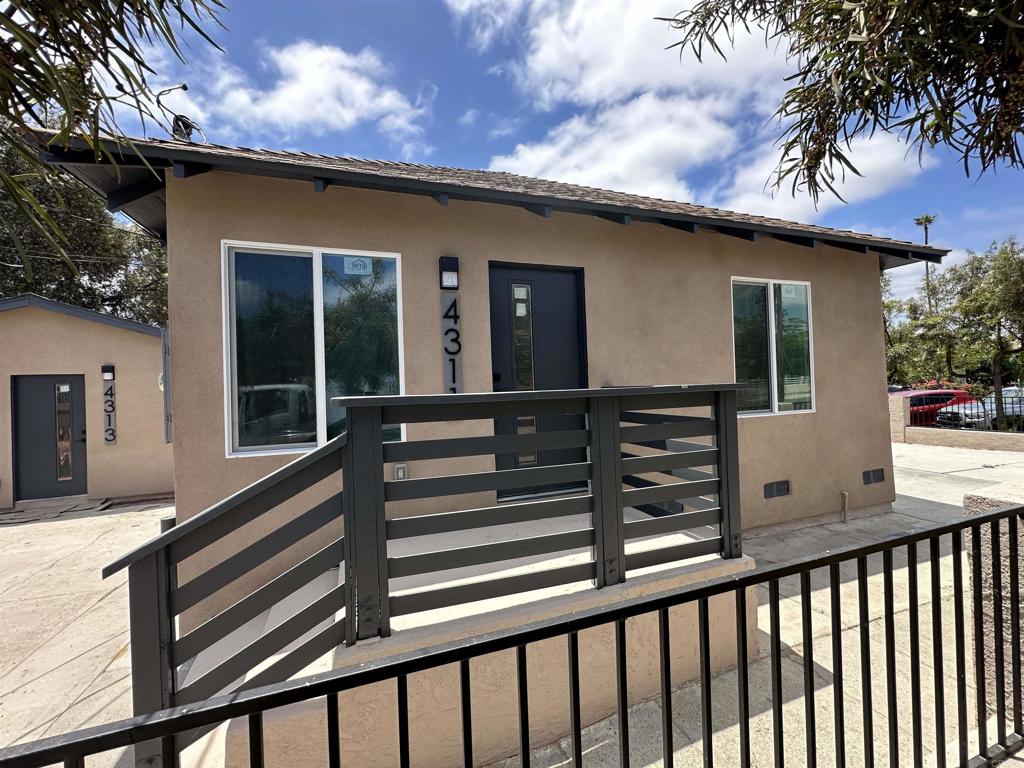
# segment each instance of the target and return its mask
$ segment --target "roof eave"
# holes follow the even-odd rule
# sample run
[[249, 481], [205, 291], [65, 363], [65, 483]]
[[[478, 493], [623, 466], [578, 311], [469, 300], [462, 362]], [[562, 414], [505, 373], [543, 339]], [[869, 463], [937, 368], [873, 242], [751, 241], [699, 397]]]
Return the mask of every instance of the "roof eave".
[[[913, 244], [874, 243], [862, 237], [820, 233], [801, 229], [672, 212], [477, 187], [327, 168], [269, 159], [257, 159], [190, 150], [187, 146], [135, 144], [151, 168], [167, 170], [177, 163], [191, 164], [204, 170], [217, 170], [312, 182], [319, 190], [331, 185], [428, 196], [438, 199], [492, 203], [557, 212], [592, 215], [625, 223], [630, 221], [659, 223], [691, 231], [703, 228], [748, 239], [764, 235], [789, 242], [800, 241], [807, 245], [821, 244], [866, 253], [873, 251], [879, 254], [881, 270], [921, 261], [938, 263], [949, 250]], [[73, 144], [71, 149], [57, 151], [47, 150], [48, 160], [75, 176], [109, 200], [118, 190], [105, 189], [98, 182], [95, 168], [110, 165], [97, 162], [93, 151]], [[119, 209], [149, 232], [165, 240], [166, 224], [140, 215], [136, 204], [128, 202]], [[107, 144], [112, 153], [139, 162], [132, 148], [111, 141]]]
[[0, 299], [0, 312], [26, 308], [34, 308], [53, 312], [92, 322], [96, 322], [124, 330], [161, 338], [163, 331], [160, 327], [148, 325], [137, 321], [121, 318], [47, 298], [31, 293], [25, 293], [16, 296]]

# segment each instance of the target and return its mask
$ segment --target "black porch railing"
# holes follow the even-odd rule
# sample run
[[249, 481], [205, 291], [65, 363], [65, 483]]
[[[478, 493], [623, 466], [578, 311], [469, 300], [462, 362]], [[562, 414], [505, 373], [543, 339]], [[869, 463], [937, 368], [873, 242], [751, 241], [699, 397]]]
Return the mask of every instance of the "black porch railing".
[[[855, 547], [562, 617], [307, 678], [278, 684], [1, 750], [0, 767], [31, 768], [57, 763], [80, 767], [85, 756], [154, 739], [163, 742], [165, 759], [174, 763], [174, 735], [238, 718], [248, 718], [250, 765], [264, 765], [263, 714], [271, 709], [318, 699], [326, 708], [326, 765], [336, 768], [347, 764], [339, 739], [348, 710], [339, 707], [339, 694], [384, 681], [396, 682], [398, 762], [402, 768], [412, 765], [416, 744], [410, 741], [408, 683], [412, 676], [448, 665], [458, 665], [464, 766], [474, 767], [474, 716], [470, 703], [472, 661], [492, 653], [514, 652], [517, 664], [516, 691], [507, 692], [518, 700], [521, 764], [530, 765], [530, 734], [528, 668], [533, 644], [563, 638], [567, 660], [571, 763], [582, 766], [580, 696], [580, 633], [603, 625], [615, 628], [615, 678], [618, 689], [618, 764], [631, 765], [627, 690], [628, 622], [651, 613], [659, 618], [661, 693], [661, 747], [665, 766], [676, 765], [671, 688], [670, 635], [691, 628], [672, 626], [671, 610], [697, 604], [703, 765], [714, 763], [712, 703], [716, 685], [710, 663], [709, 600], [736, 599], [738, 766], [751, 766], [751, 684], [745, 655], [747, 590], [767, 588], [773, 763], [779, 768], [784, 765], [788, 719], [783, 718], [781, 601], [799, 598], [803, 639], [803, 731], [808, 766], [827, 749], [840, 767], [851, 763], [854, 748], [868, 767], [883, 761], [896, 766], [904, 749], [904, 764], [923, 765], [926, 749], [923, 724], [934, 723], [933, 759], [936, 765], [994, 765], [1022, 748], [1020, 574], [1019, 523], [1024, 507], [1013, 507], [956, 523], [896, 536], [872, 545]], [[835, 724], [831, 744], [820, 738], [816, 726], [816, 688], [811, 623], [812, 580], [822, 577], [828, 595]], [[842, 581], [851, 576], [856, 585], [857, 651], [853, 668], [859, 668], [860, 698], [855, 712], [844, 697], [844, 655]], [[897, 654], [897, 645], [907, 639], [893, 622], [894, 557], [907, 557], [910, 654]], [[910, 707], [897, 696], [897, 655], [904, 674], [908, 665], [912, 683]], [[923, 615], [918, 570], [926, 565], [932, 600], [928, 615]], [[875, 742], [875, 702], [885, 711], [884, 737]], [[921, 642], [921, 630], [931, 625], [930, 671]], [[847, 741], [854, 718], [864, 723], [858, 744]], [[869, 589], [869, 575], [880, 565], [883, 590]], [[882, 601], [883, 627], [871, 627], [870, 613]], [[921, 695], [927, 685], [935, 692], [931, 704], [924, 707]], [[884, 634], [884, 651], [873, 650], [871, 638]], [[952, 595], [952, 616], [943, 607], [943, 593]], [[942, 559], [952, 557], [952, 573], [943, 574]], [[951, 625], [954, 642], [948, 645], [942, 629]], [[794, 578], [800, 586], [794, 592], [782, 587]], [[955, 668], [950, 682], [944, 658]], [[969, 709], [969, 679], [974, 703]]]
[[[130, 617], [134, 711], [140, 714], [200, 701], [229, 690], [245, 690], [288, 679], [337, 646], [390, 633], [390, 618], [589, 580], [597, 588], [624, 581], [629, 572], [703, 555], [740, 556], [735, 386], [709, 385], [425, 396], [346, 398], [347, 432], [170, 530], [105, 568], [105, 576], [129, 566]], [[444, 497], [451, 499], [554, 486], [569, 488], [555, 497], [393, 518], [387, 505]], [[337, 569], [338, 577], [269, 631], [239, 640], [226, 653], [220, 645], [216, 665], [197, 664], [200, 654], [240, 631], [273, 606]], [[384, 424], [484, 422], [481, 435], [384, 442]], [[388, 544], [481, 529], [496, 530], [508, 531], [501, 540], [463, 546], [417, 547], [398, 553]], [[398, 480], [385, 479], [385, 463], [439, 461], [453, 472]], [[267, 533], [267, 515], [311, 489], [323, 499], [300, 514], [276, 517], [278, 526]], [[572, 554], [569, 564], [517, 572], [506, 567], [520, 558]], [[317, 545], [292, 565], [266, 577], [264, 564], [293, 547], [308, 547]], [[489, 577], [452, 582], [436, 574], [501, 563]], [[492, 427], [523, 416], [537, 421], [541, 428], [529, 433], [507, 433]], [[500, 469], [459, 473], [459, 462], [493, 456]], [[211, 601], [217, 612], [196, 626], [181, 619]], [[520, 526], [553, 522], [571, 529], [524, 534]], [[230, 555], [216, 554], [233, 535], [243, 540]], [[407, 577], [435, 577], [410, 588]], [[195, 555], [211, 564], [196, 573]], [[640, 510], [635, 519], [625, 520], [625, 508]], [[446, 425], [441, 434], [466, 432]]]

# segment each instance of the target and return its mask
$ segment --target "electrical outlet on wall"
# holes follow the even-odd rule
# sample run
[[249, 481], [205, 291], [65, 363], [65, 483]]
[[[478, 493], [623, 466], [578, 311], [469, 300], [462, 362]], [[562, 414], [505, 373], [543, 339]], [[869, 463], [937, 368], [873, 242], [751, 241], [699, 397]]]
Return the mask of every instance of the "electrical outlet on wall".
[[408, 479], [408, 465], [404, 463], [394, 464], [394, 480], [404, 480]]

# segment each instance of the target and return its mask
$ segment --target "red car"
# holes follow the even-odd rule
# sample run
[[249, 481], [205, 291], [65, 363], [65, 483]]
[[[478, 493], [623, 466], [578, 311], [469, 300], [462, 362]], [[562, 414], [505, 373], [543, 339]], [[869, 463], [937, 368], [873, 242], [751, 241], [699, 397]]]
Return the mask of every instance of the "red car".
[[889, 396], [896, 397], [910, 397], [910, 404], [911, 426], [934, 426], [936, 422], [936, 417], [939, 410], [947, 406], [972, 402], [976, 399], [965, 390], [940, 389], [936, 390], [915, 390], [894, 392]]

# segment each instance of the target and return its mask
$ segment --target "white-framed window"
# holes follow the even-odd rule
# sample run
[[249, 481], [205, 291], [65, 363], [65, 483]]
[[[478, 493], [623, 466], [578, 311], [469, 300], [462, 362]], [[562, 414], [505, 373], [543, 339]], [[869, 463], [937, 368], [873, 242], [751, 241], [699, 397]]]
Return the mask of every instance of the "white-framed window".
[[813, 342], [811, 296], [811, 285], [806, 282], [734, 277], [732, 282], [733, 341], [735, 382], [740, 385], [737, 397], [739, 414], [760, 415], [814, 411]]
[[[222, 241], [226, 450], [228, 456], [300, 452], [323, 444], [345, 429], [345, 411], [330, 405], [331, 398], [346, 395], [383, 395], [404, 393], [404, 356], [402, 347], [401, 254], [334, 248], [308, 247], [234, 241]], [[402, 425], [385, 425], [385, 439], [402, 439]]]

